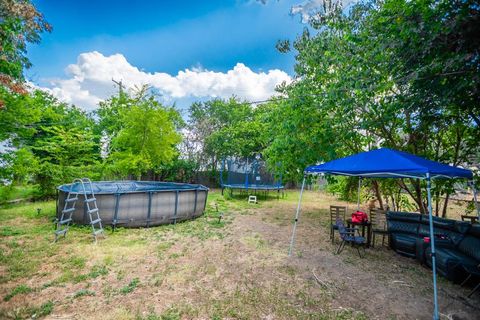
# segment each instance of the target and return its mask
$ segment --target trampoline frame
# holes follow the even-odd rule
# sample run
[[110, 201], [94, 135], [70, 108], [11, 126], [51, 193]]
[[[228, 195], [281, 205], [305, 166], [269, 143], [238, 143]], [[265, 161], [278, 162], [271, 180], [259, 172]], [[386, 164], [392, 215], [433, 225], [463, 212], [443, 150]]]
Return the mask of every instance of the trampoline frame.
[[284, 195], [284, 187], [281, 183], [282, 179], [281, 173], [278, 183], [272, 184], [261, 184], [249, 183], [249, 175], [255, 173], [254, 169], [259, 162], [259, 157], [251, 163], [251, 170], [248, 170], [249, 166], [249, 160], [247, 157], [245, 169], [243, 173], [245, 183], [231, 184], [233, 183], [224, 183], [223, 179], [223, 175], [226, 161], [226, 159], [222, 159], [222, 164], [220, 172], [220, 182], [222, 195], [224, 195], [224, 190], [227, 189], [231, 192], [229, 194], [233, 196], [233, 190], [239, 190], [240, 194], [245, 193], [248, 195], [251, 194], [250, 189], [254, 195], [260, 194], [264, 193], [264, 198], [266, 199], [270, 191], [277, 191], [277, 199], [279, 199], [281, 191], [282, 197], [283, 199]]

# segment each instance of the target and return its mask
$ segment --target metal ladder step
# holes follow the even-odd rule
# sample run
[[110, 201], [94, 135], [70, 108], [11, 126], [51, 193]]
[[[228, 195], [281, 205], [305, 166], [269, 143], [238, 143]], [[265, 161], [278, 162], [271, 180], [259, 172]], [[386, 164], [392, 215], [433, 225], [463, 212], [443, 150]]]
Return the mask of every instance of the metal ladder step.
[[98, 219], [91, 221], [90, 224], [93, 225], [98, 223], [102, 221], [99, 217]]
[[63, 214], [73, 212], [75, 211], [75, 208], [73, 207], [71, 208], [70, 208], [62, 210], [62, 213], [65, 213]]
[[[66, 196], [64, 206], [60, 217], [56, 217], [61, 221], [57, 220], [55, 234], [55, 240], [56, 242], [61, 235], [66, 235], [70, 224], [73, 221], [72, 216], [76, 209], [76, 203], [79, 199], [79, 195], [83, 195], [86, 211], [89, 215], [91, 228], [95, 243], [97, 242], [97, 235], [101, 234], [105, 236], [101, 222], [102, 222], [97, 205], [91, 181], [87, 178], [83, 178], [81, 179], [75, 179], [70, 186], [70, 188]], [[95, 217], [91, 216], [96, 213]], [[71, 203], [71, 208], [69, 204], [69, 203]], [[95, 227], [98, 226], [98, 229]]]
[[72, 221], [72, 218], [68, 218], [60, 221], [57, 222], [60, 224], [64, 224], [68, 223]]
[[98, 229], [93, 232], [94, 237], [95, 236], [99, 234], [104, 232], [104, 229], [102, 228], [100, 229]]

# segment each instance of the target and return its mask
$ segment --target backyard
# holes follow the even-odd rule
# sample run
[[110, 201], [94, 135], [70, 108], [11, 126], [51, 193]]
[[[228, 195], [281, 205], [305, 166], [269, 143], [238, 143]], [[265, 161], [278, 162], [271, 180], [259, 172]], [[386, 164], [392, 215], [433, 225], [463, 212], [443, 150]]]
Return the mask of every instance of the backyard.
[[[53, 220], [55, 205], [53, 201], [22, 204], [0, 209], [0, 319], [32, 318], [71, 319], [232, 319], [430, 319], [432, 314], [431, 271], [411, 259], [403, 257], [377, 243], [375, 249], [367, 249], [365, 258], [360, 259], [355, 251], [348, 247], [339, 255], [334, 254], [336, 246], [330, 243], [328, 205], [342, 203], [324, 192], [309, 190], [306, 194], [293, 258], [286, 256], [298, 192], [289, 190], [284, 198], [263, 200], [258, 204], [248, 204], [245, 197], [223, 198], [218, 190], [210, 190], [205, 216], [192, 221], [146, 229], [118, 229], [94, 246], [89, 227], [72, 227], [66, 239], [53, 243]], [[441, 314], [452, 319], [472, 319], [479, 311], [479, 294], [466, 299], [468, 289], [439, 278], [439, 301]], [[225, 215], [220, 223], [215, 203]], [[353, 209], [355, 204], [343, 203]]]

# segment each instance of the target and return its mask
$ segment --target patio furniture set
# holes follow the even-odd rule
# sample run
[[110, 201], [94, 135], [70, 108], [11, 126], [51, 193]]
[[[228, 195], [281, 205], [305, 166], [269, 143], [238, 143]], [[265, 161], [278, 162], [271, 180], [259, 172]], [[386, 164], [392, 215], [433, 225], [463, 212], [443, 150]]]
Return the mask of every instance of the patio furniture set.
[[[375, 246], [375, 235], [382, 235], [382, 245], [384, 245], [386, 236], [388, 236], [388, 232], [386, 228], [386, 218], [385, 220], [386, 211], [375, 209], [371, 209], [369, 215], [369, 220], [360, 222], [356, 221], [351, 218], [346, 219], [347, 207], [341, 206], [330, 206], [330, 237], [333, 244], [334, 240], [334, 236], [335, 230], [339, 231], [341, 241], [336, 251], [338, 255], [343, 250], [346, 244], [349, 244], [356, 248], [360, 257], [364, 257], [361, 253], [360, 248], [364, 249]], [[345, 222], [347, 225], [345, 228]]]
[[[385, 148], [381, 148], [359, 153], [327, 162], [309, 166], [305, 168], [299, 199], [294, 219], [288, 255], [292, 256], [293, 249], [295, 242], [295, 236], [301, 208], [302, 197], [308, 175], [334, 175], [358, 177], [358, 197], [360, 198], [361, 183], [364, 178], [398, 179], [407, 178], [425, 181], [426, 185], [428, 221], [428, 228], [430, 241], [433, 288], [433, 319], [439, 319], [439, 309], [438, 298], [436, 256], [435, 244], [436, 240], [433, 219], [432, 196], [432, 180], [443, 179], [466, 179], [472, 189], [477, 217], [480, 217], [480, 207], [477, 201], [477, 195], [472, 170], [456, 167], [433, 161], [402, 151]], [[343, 228], [340, 224], [337, 229], [343, 231], [342, 242], [349, 243], [360, 246], [367, 242], [364, 237], [359, 236], [354, 229]], [[456, 251], [463, 250], [458, 247], [461, 243], [454, 243]], [[389, 239], [391, 239], [391, 233], [387, 228]], [[471, 249], [474, 247], [466, 246]]]
[[[348, 244], [355, 248], [362, 259], [365, 255], [365, 248], [374, 247], [375, 243], [375, 235], [382, 235], [382, 246], [385, 242], [385, 236], [388, 240], [388, 246], [400, 254], [417, 259], [421, 263], [431, 268], [432, 262], [431, 244], [429, 230], [429, 217], [418, 213], [394, 212], [375, 209], [370, 209], [369, 220], [364, 222], [352, 222], [352, 219], [346, 219], [347, 208], [342, 206], [330, 206], [330, 237], [333, 244], [335, 237], [335, 229], [339, 233], [341, 241], [336, 250], [338, 255]], [[474, 279], [480, 279], [480, 224], [476, 223], [476, 219], [468, 221], [459, 221], [445, 218], [433, 217], [433, 221], [435, 233], [436, 253], [436, 269], [441, 275], [450, 280], [464, 285]], [[470, 298], [480, 287], [480, 283], [477, 283], [468, 295]], [[344, 220], [348, 224], [345, 228]]]

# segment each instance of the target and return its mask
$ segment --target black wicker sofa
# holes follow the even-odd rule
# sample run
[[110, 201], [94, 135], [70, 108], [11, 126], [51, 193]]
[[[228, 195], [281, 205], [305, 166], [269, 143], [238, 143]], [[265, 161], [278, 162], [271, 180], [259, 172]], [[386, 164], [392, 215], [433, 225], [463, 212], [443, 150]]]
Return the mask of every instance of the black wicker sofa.
[[[433, 217], [435, 239], [437, 271], [443, 276], [453, 281], [460, 281], [466, 278], [465, 267], [477, 267], [480, 263], [480, 225], [462, 221]], [[429, 216], [416, 213], [402, 212], [387, 212], [387, 225], [389, 236], [390, 245], [392, 249], [401, 254], [406, 256], [413, 257], [431, 267], [431, 247], [429, 239], [430, 235], [429, 228]]]

